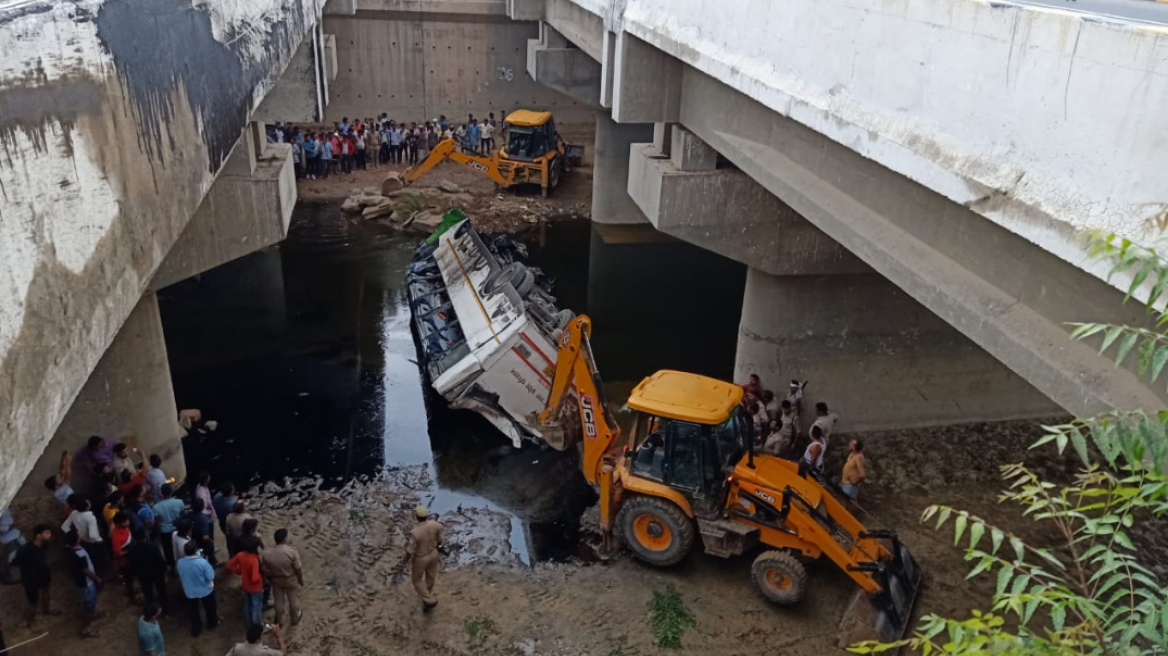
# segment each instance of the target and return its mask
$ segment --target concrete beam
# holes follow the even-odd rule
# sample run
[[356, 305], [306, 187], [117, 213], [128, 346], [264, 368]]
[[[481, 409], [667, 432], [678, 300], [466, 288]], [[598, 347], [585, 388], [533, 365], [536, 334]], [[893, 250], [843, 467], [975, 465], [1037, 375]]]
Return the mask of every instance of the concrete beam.
[[568, 45], [568, 41], [545, 21], [541, 26], [539, 39], [527, 40], [527, 71], [531, 78], [539, 83], [585, 104], [595, 107], [599, 107], [601, 70], [600, 64], [579, 49]]
[[733, 169], [683, 171], [674, 166], [671, 159], [660, 156], [651, 144], [633, 144], [630, 149], [627, 193], [648, 220], [660, 231], [770, 274], [779, 275], [814, 275], [870, 272], [866, 265], [801, 217], [793, 210], [744, 173]]
[[571, 0], [546, 0], [545, 14], [543, 20], [550, 24], [568, 40], [598, 62], [602, 61], [605, 28], [604, 23], [600, 16], [581, 7]]
[[357, 12], [359, 4], [359, 0], [327, 0], [324, 5], [323, 10], [323, 15], [353, 15]]
[[687, 68], [681, 111], [682, 123], [824, 233], [975, 342], [1068, 411], [1084, 417], [1108, 410], [1154, 409], [1164, 407], [1168, 394], [1144, 385], [1132, 370], [1116, 369], [1110, 359], [1098, 355], [1093, 344], [1069, 341], [1067, 323], [1105, 321], [1140, 326], [1148, 322], [1138, 304], [1121, 305], [1122, 294], [1106, 283], [1017, 234], [778, 113], [702, 73]]
[[[286, 144], [267, 144], [253, 174], [243, 175], [225, 172], [219, 176], [182, 234], [160, 267], [152, 283], [152, 288], [158, 289], [213, 268], [281, 241], [286, 237], [296, 199], [296, 181], [290, 146]], [[250, 140], [244, 138], [233, 157], [245, 158]]]
[[513, 20], [520, 21], [536, 21], [543, 20], [545, 16], [544, 5], [545, 7], [545, 0], [506, 0], [506, 12], [508, 17]]
[[654, 122], [677, 122], [679, 117], [682, 77], [682, 65], [680, 61], [624, 31], [617, 34], [615, 46], [613, 89], [613, 118], [620, 123]]
[[[163, 459], [163, 472], [181, 481], [186, 477], [181, 438], [185, 434], [177, 422], [178, 411], [173, 391], [165, 343], [156, 295], [148, 291], [137, 304], [85, 383], [77, 397], [22, 485], [20, 480], [10, 481], [13, 491], [20, 484], [19, 504], [23, 507], [30, 504], [43, 510], [37, 516], [46, 518], [59, 516], [59, 509], [50, 509], [55, 502], [42, 483], [56, 472], [62, 450], [78, 451], [92, 434], [125, 442], [140, 449], [144, 456], [157, 452]], [[72, 484], [76, 491], [86, 494], [98, 492], [98, 479], [91, 473], [76, 467]]]
[[630, 147], [633, 143], [651, 140], [653, 127], [649, 124], [620, 124], [613, 121], [609, 113], [604, 111], [597, 111], [593, 164], [592, 219], [593, 223], [612, 224], [627, 224], [644, 223], [648, 220], [628, 194]]
[[824, 401], [840, 415], [839, 432], [855, 432], [1060, 415], [1058, 406], [1008, 368], [878, 274], [818, 276], [773, 276], [751, 268], [747, 274], [735, 367], [735, 380], [743, 380], [756, 372], [770, 389], [785, 390], [788, 379], [810, 380], [805, 393], [803, 431], [809, 428], [815, 401]]
[[327, 96], [320, 93], [322, 67], [317, 56], [317, 41], [314, 30], [314, 37], [304, 39], [284, 72], [253, 114], [252, 118], [267, 123], [287, 122], [296, 123], [309, 123], [318, 122], [323, 115], [323, 108], [321, 104]]

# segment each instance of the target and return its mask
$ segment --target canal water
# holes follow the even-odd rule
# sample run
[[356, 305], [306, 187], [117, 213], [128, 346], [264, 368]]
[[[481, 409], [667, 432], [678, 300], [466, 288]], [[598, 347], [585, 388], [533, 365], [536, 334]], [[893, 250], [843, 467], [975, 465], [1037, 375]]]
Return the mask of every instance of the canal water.
[[[353, 223], [332, 205], [299, 204], [284, 242], [158, 292], [178, 407], [197, 408], [219, 424], [217, 431], [189, 436], [184, 443], [189, 472], [205, 470], [240, 487], [319, 475], [326, 487], [339, 486], [355, 477], [375, 477], [388, 468], [425, 465], [435, 485], [426, 502], [438, 513], [461, 507], [497, 510], [512, 517], [511, 549], [524, 561], [565, 559], [577, 553], [579, 517], [595, 496], [580, 475], [575, 455], [530, 445], [516, 451], [484, 420], [472, 413], [449, 410], [425, 385], [417, 360], [403, 278], [418, 238], [394, 233], [375, 223]], [[740, 267], [682, 243], [605, 245], [588, 222], [551, 224], [544, 247], [531, 243], [532, 261], [552, 276], [561, 306], [595, 313], [597, 358], [608, 378], [633, 381], [665, 365], [728, 378], [732, 369], [737, 316], [745, 274]], [[589, 275], [600, 261], [605, 275]]]

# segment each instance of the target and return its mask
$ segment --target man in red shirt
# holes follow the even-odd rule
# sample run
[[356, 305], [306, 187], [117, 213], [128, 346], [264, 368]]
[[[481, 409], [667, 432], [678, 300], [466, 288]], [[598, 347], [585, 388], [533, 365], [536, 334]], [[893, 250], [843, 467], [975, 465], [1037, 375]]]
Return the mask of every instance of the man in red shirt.
[[259, 541], [253, 536], [242, 536], [237, 543], [239, 550], [227, 564], [228, 570], [241, 577], [243, 591], [245, 592], [244, 611], [245, 622], [250, 626], [263, 625], [263, 595], [264, 583], [260, 570], [260, 561], [258, 553]]
[[110, 537], [115, 563], [121, 576], [131, 603], [136, 603], [133, 574], [131, 568], [128, 548], [132, 538], [130, 516], [124, 512], [120, 511], [113, 517], [113, 526], [110, 533]]

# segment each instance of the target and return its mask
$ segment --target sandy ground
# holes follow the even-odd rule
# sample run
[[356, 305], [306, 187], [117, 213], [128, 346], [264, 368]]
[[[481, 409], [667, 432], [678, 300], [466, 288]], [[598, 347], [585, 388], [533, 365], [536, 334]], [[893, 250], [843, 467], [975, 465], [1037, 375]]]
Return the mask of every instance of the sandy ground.
[[[503, 191], [496, 190], [493, 182], [483, 175], [462, 165], [449, 161], [440, 164], [409, 188], [411, 194], [426, 205], [443, 209], [458, 207], [474, 218], [479, 231], [521, 233], [533, 229], [537, 219], [541, 218], [547, 221], [585, 219], [590, 217], [592, 181], [591, 151], [593, 142], [592, 126], [560, 126], [562, 135], [569, 143], [585, 144], [585, 164], [570, 171], [546, 200], [537, 186], [525, 186]], [[318, 180], [300, 180], [298, 188], [301, 201], [341, 203], [350, 193], [363, 189], [379, 190], [389, 171], [404, 171], [406, 165], [392, 164]], [[437, 189], [441, 181], [451, 182], [462, 188], [462, 193], [448, 193]]]
[[[673, 584], [698, 622], [684, 635], [682, 654], [753, 654], [765, 651], [812, 656], [835, 650], [835, 630], [853, 590], [851, 582], [829, 562], [812, 568], [812, 587], [799, 607], [781, 608], [764, 603], [749, 580], [750, 557], [723, 560], [695, 552], [678, 567], [658, 571], [619, 553], [609, 561], [521, 564], [508, 546], [508, 517], [488, 511], [460, 511], [443, 516], [452, 550], [438, 584], [440, 607], [424, 616], [408, 580], [394, 583], [412, 508], [432, 486], [423, 468], [391, 471], [376, 481], [355, 481], [339, 492], [320, 491], [310, 479], [250, 491], [265, 537], [287, 526], [305, 562], [307, 577], [305, 621], [287, 632], [294, 653], [332, 655], [408, 653], [441, 654], [591, 654], [605, 656], [658, 653], [647, 615], [653, 591]], [[1048, 475], [1062, 476], [1069, 464], [1046, 450], [1030, 454], [1025, 447], [1041, 432], [1036, 422], [1015, 422], [866, 435], [874, 478], [863, 492], [861, 518], [867, 525], [896, 527], [925, 569], [926, 579], [916, 608], [920, 612], [957, 613], [973, 599], [988, 599], [992, 581], [964, 582], [965, 566], [948, 533], [936, 533], [916, 521], [929, 502], [951, 503], [993, 519], [1005, 528], [1043, 542], [1041, 528], [997, 504], [997, 463], [1026, 460]], [[36, 652], [58, 654], [81, 648], [96, 656], [133, 653], [136, 608], [128, 605], [120, 589], [110, 585], [101, 598], [100, 607], [109, 613], [102, 639], [82, 642], [68, 617], [44, 623], [51, 635], [36, 643]], [[218, 591], [224, 626], [193, 641], [181, 615], [162, 622], [170, 655], [224, 654], [243, 632], [239, 582], [220, 572]], [[9, 645], [32, 636], [16, 619], [22, 600], [18, 586], [0, 589]], [[56, 573], [53, 592], [59, 607], [72, 612], [79, 602], [63, 571]], [[837, 460], [842, 446], [839, 440], [831, 446]]]

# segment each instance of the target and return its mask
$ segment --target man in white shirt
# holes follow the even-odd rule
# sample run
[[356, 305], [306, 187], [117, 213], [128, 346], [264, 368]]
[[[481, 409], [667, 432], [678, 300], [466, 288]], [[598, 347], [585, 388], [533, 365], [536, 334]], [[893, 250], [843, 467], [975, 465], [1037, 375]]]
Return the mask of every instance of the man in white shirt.
[[93, 562], [95, 572], [104, 572], [106, 563], [104, 546], [96, 518], [91, 510], [91, 502], [80, 494], [74, 494], [69, 497], [69, 504], [74, 510], [61, 526], [61, 530], [66, 533], [74, 530], [77, 534], [83, 547]]
[[480, 129], [480, 137], [484, 154], [490, 156], [494, 149], [494, 141], [493, 136], [495, 128], [490, 122], [484, 122]]

